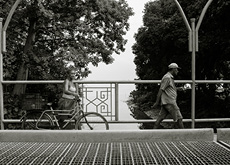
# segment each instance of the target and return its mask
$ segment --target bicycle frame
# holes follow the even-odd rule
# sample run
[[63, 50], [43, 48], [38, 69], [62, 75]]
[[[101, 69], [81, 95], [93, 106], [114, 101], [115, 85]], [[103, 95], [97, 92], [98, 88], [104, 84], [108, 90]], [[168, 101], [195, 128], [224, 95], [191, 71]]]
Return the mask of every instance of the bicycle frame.
[[[84, 112], [81, 105], [77, 102], [76, 107], [75, 105], [74, 109], [68, 110], [54, 110], [50, 105], [50, 110], [47, 110], [43, 111], [36, 124], [36, 128], [39, 129], [38, 124], [41, 120], [44, 114], [47, 114], [52, 113], [53, 117], [54, 117], [54, 121], [56, 125], [59, 128], [57, 129], [62, 129], [66, 128], [68, 124], [70, 124], [72, 120], [78, 121], [76, 120], [81, 117], [81, 112], [84, 116]], [[58, 121], [57, 116], [59, 116], [59, 112], [61, 117], [61, 115], [64, 116], [71, 116], [71, 118], [66, 120], [68, 121], [61, 127]], [[66, 114], [64, 113], [62, 112], [66, 112]]]

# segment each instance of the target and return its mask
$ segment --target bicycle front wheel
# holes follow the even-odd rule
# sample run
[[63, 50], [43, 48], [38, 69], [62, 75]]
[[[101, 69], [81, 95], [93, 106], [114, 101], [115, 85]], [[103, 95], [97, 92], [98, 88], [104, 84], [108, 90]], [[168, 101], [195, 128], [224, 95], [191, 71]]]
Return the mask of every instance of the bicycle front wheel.
[[54, 123], [53, 122], [52, 118], [47, 114], [45, 112], [42, 116], [42, 112], [30, 112], [28, 113], [27, 113], [22, 122], [22, 129], [28, 130], [35, 129], [33, 130], [44, 129], [49, 129], [53, 128]]
[[105, 118], [105, 117], [98, 113], [94, 112], [89, 112], [87, 113], [86, 113], [79, 118], [76, 123], [77, 129], [84, 130], [109, 130], [109, 125], [106, 119]]

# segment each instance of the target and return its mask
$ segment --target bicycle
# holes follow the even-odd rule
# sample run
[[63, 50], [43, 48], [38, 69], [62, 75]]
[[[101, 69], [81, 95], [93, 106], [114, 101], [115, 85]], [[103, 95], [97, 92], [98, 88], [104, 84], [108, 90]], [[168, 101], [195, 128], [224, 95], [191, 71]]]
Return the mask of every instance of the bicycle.
[[[96, 112], [84, 112], [83, 109], [82, 105], [80, 105], [79, 101], [76, 101], [76, 105], [74, 109], [68, 110], [54, 110], [52, 107], [52, 103], [50, 103], [46, 104], [51, 108], [49, 110], [35, 109], [27, 110], [26, 112], [21, 119], [22, 125], [22, 129], [37, 129], [35, 130], [44, 129], [67, 129], [69, 125], [72, 126], [71, 124], [74, 123], [74, 128], [74, 129], [81, 130], [108, 130], [109, 126], [107, 121], [104, 116]], [[69, 118], [65, 120], [63, 125], [61, 125], [59, 120], [57, 119], [61, 117], [62, 117]]]

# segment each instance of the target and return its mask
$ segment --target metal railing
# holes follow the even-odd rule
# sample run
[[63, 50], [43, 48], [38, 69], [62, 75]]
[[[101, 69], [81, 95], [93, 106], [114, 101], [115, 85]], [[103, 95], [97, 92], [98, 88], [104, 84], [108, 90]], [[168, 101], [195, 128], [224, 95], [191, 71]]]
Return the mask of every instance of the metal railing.
[[[156, 84], [160, 83], [160, 80], [135, 80], [131, 81], [75, 81], [84, 86], [83, 93], [84, 91], [84, 108], [87, 112], [88, 106], [93, 106], [96, 111], [102, 114], [107, 118], [109, 123], [115, 123], [113, 124], [120, 123], [142, 123], [155, 122], [155, 120], [120, 120], [119, 117], [119, 85], [126, 84]], [[59, 80], [57, 81], [53, 81], [1, 81], [1, 85], [8, 84], [60, 84], [64, 82]], [[191, 117], [191, 119], [184, 119], [183, 122], [191, 122], [192, 126], [195, 125], [195, 122], [211, 122], [226, 121], [230, 121], [230, 118], [223, 118], [201, 119], [196, 119]], [[4, 129], [4, 123], [18, 123], [21, 121], [18, 119], [4, 119], [4, 106], [2, 101], [0, 106], [1, 116], [1, 129]], [[196, 83], [216, 84], [217, 83], [230, 83], [230, 80], [196, 80]], [[178, 80], [174, 83], [191, 83], [191, 80]], [[166, 122], [173, 122], [170, 118], [163, 121]], [[90, 98], [89, 93], [94, 93]], [[3, 91], [0, 91], [3, 99]], [[195, 115], [195, 111], [190, 113]], [[99, 84], [99, 86], [94, 86]]]

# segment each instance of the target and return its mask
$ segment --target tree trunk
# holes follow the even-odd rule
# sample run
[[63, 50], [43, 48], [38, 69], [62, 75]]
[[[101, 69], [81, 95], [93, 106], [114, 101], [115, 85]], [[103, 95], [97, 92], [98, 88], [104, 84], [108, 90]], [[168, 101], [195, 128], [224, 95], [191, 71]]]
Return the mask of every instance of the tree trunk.
[[[23, 53], [26, 56], [28, 56], [28, 52], [31, 51], [32, 47], [33, 47], [33, 43], [35, 39], [36, 31], [36, 25], [37, 19], [30, 19], [30, 25], [28, 30], [28, 34], [24, 48]], [[27, 66], [25, 62], [26, 61], [23, 61], [20, 66], [17, 75], [17, 79], [15, 80], [27, 80], [28, 78], [28, 73], [29, 71]], [[25, 93], [26, 89], [26, 84], [15, 84], [14, 87], [12, 95], [13, 94], [20, 95]]]
[[[27, 80], [28, 78], [28, 68], [26, 67], [24, 62], [23, 62], [20, 67], [17, 74], [17, 80]], [[26, 84], [16, 84], [14, 85], [13, 94], [14, 94], [21, 95], [19, 94], [24, 94], [26, 89]]]

